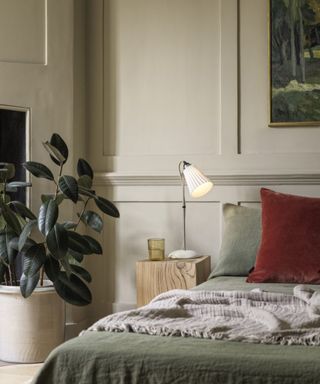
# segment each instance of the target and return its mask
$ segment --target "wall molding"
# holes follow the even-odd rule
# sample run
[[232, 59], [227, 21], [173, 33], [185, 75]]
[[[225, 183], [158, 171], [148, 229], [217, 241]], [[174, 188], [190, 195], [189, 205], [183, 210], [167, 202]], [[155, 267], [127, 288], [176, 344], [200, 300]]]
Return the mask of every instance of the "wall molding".
[[[315, 174], [267, 174], [263, 175], [259, 174], [223, 174], [209, 175], [209, 177], [216, 186], [245, 186], [278, 185], [320, 185], [320, 174]], [[112, 186], [180, 186], [180, 180], [179, 176], [165, 175], [124, 175], [113, 173], [105, 173], [99, 172], [95, 174], [94, 185], [97, 186], [107, 187]]]

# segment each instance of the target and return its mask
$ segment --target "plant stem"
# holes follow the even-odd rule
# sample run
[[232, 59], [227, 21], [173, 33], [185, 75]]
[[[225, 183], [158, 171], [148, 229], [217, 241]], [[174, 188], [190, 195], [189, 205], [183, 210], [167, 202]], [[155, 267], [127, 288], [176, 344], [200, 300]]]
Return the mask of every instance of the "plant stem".
[[17, 278], [14, 264], [13, 266], [12, 274], [13, 278], [13, 285], [17, 286], [18, 285], [17, 282]]
[[[56, 188], [54, 200], [56, 200], [59, 190], [59, 186], [57, 182], [56, 184], [55, 182], [56, 186]], [[59, 182], [60, 176], [61, 178], [63, 168], [63, 164], [61, 164], [60, 167], [58, 179], [58, 182]]]
[[43, 287], [44, 277], [44, 267], [41, 268], [40, 277], [40, 286]]
[[13, 281], [12, 276], [11, 266], [9, 264], [8, 268], [9, 278], [9, 282], [11, 286], [13, 285]]
[[86, 209], [88, 203], [91, 198], [88, 198], [86, 201], [80, 214], [79, 217], [78, 221], [74, 229], [74, 231], [76, 231], [81, 221], [81, 219]]
[[6, 193], [7, 179], [4, 179], [3, 184], [2, 182], [3, 190], [1, 192], [2, 200], [3, 204], [5, 204], [6, 198]]

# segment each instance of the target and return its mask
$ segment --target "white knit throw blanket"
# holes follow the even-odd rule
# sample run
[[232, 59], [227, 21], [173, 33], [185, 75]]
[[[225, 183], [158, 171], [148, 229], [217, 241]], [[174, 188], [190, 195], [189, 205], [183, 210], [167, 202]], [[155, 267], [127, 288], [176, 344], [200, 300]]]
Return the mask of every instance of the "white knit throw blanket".
[[146, 306], [133, 310], [113, 314], [100, 320], [87, 330], [92, 331], [129, 332], [152, 335], [194, 337], [199, 338], [273, 344], [320, 345], [320, 293], [301, 285], [295, 287], [293, 295], [266, 292], [255, 290], [249, 292], [235, 291], [199, 291], [173, 290], [159, 295]]

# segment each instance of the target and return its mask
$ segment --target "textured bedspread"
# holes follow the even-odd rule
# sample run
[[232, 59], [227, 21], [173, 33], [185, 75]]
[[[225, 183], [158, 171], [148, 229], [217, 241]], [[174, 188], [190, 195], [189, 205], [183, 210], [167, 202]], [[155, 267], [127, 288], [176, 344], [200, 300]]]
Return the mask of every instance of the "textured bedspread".
[[220, 340], [240, 341], [271, 344], [320, 345], [320, 293], [299, 284], [293, 289], [294, 295], [257, 291], [197, 291], [175, 290], [164, 293], [158, 296], [147, 305], [138, 309], [114, 314], [100, 320], [91, 327], [88, 331], [130, 332], [153, 335], [193, 337]]
[[[69, 341], [52, 352], [33, 384], [173, 384], [320, 384], [320, 347], [290, 345], [272, 345], [223, 341], [194, 338], [154, 336], [130, 333], [98, 332], [89, 332], [83, 336]], [[218, 277], [203, 284], [194, 290], [249, 290], [256, 288], [276, 292], [292, 294], [294, 285], [286, 284], [245, 284], [245, 278], [237, 277]], [[320, 288], [312, 285], [313, 289]]]

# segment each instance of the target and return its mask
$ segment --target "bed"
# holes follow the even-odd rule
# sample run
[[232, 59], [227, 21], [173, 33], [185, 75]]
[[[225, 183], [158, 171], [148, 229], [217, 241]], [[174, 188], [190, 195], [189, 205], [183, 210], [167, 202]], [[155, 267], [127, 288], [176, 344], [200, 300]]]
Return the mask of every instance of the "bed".
[[[174, 384], [221, 384], [320, 384], [320, 255], [320, 199], [304, 198], [281, 194], [262, 189], [262, 233], [261, 229], [261, 211], [226, 203], [223, 208], [225, 228], [218, 262], [210, 276], [208, 281], [186, 292], [186, 296], [198, 295], [217, 296], [221, 294], [230, 297], [239, 293], [242, 297], [248, 295], [286, 297], [288, 301], [294, 300], [297, 283], [304, 283], [303, 287], [318, 299], [315, 330], [316, 346], [269, 344], [262, 343], [263, 338], [250, 342], [210, 339], [191, 337], [147, 335], [132, 332], [133, 328], [119, 332], [108, 332], [106, 327], [103, 332], [87, 332], [82, 336], [69, 341], [54, 350], [49, 356], [42, 369], [34, 380], [33, 384]], [[263, 277], [257, 266], [264, 272], [269, 271], [275, 281], [283, 279], [294, 280], [289, 283], [266, 282], [247, 283], [252, 269], [256, 279]], [[303, 316], [309, 319], [309, 312], [298, 303], [297, 307], [293, 306], [293, 312], [297, 313], [299, 304]], [[264, 255], [269, 266], [263, 263], [259, 258], [261, 251], [266, 251]], [[277, 309], [287, 314], [286, 307], [275, 305]], [[293, 332], [294, 328], [287, 327], [285, 331]], [[255, 325], [247, 327], [251, 333]], [[307, 329], [304, 322], [300, 329]], [[243, 322], [250, 321], [250, 315]], [[144, 312], [141, 308], [136, 313]], [[210, 323], [210, 316], [205, 319]], [[176, 324], [176, 317], [171, 323]], [[200, 315], [201, 326], [203, 321]], [[116, 314], [112, 316], [125, 316]]]
[[[40, 372], [34, 380], [33, 384], [95, 384], [109, 383], [116, 384], [134, 383], [145, 384], [168, 383], [172, 384], [193, 383], [202, 383], [263, 384], [267, 383], [278, 384], [313, 384], [320, 382], [320, 347], [304, 346], [290, 346], [255, 344], [237, 342], [209, 340], [192, 338], [154, 336], [131, 333], [91, 332], [67, 342], [56, 349], [51, 353]], [[294, 284], [247, 284], [244, 277], [221, 276], [213, 278], [198, 286], [193, 290], [238, 290], [247, 291], [257, 288], [267, 291], [292, 294]], [[320, 291], [320, 285], [309, 285], [314, 289]]]

